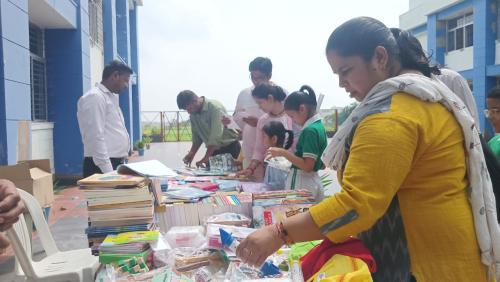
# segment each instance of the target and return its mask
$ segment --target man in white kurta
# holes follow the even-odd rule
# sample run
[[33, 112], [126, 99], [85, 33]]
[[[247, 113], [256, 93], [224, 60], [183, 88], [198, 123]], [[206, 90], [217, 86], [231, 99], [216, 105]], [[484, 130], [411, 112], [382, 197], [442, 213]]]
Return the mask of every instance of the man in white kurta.
[[259, 107], [254, 100], [251, 93], [255, 86], [257, 86], [263, 83], [269, 83], [272, 76], [272, 63], [269, 58], [261, 57], [256, 57], [249, 65], [250, 77], [252, 81], [253, 85], [241, 91], [238, 97], [233, 118], [242, 131], [242, 142], [243, 164], [243, 168], [247, 167], [251, 161], [256, 141], [256, 126], [258, 120], [264, 113]]

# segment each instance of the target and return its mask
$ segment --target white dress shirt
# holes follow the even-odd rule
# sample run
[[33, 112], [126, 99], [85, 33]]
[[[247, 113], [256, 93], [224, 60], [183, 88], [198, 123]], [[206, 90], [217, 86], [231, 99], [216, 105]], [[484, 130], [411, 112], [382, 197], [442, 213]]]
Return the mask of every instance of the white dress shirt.
[[118, 94], [112, 93], [103, 85], [99, 83], [78, 99], [77, 117], [84, 147], [84, 156], [93, 158], [94, 163], [100, 168], [104, 174], [113, 170], [110, 158], [123, 158], [127, 156], [130, 149], [129, 135], [125, 126], [123, 114], [119, 106], [119, 99]]
[[245, 89], [241, 91], [238, 97], [236, 104], [235, 111], [233, 115], [233, 119], [242, 130], [242, 151], [244, 164], [243, 167], [246, 168], [251, 161], [255, 145], [256, 137], [256, 127], [253, 127], [247, 124], [243, 121], [243, 118], [251, 116], [258, 118], [260, 118], [264, 113], [259, 107], [253, 98], [251, 93], [254, 87], [253, 86]]

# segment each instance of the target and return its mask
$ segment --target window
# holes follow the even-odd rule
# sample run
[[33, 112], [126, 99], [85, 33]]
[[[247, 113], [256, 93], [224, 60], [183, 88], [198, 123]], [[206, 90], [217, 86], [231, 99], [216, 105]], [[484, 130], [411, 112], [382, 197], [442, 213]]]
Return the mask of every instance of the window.
[[471, 13], [460, 17], [453, 19], [447, 21], [447, 51], [459, 50], [473, 45], [473, 14]]
[[30, 72], [31, 94], [31, 104], [32, 120], [37, 121], [48, 121], [47, 99], [46, 76], [45, 44], [44, 39], [44, 30], [30, 23], [29, 30], [30, 52]]
[[103, 47], [103, 24], [102, 11], [103, 13], [102, 4], [102, 0], [89, 0], [89, 19], [90, 41], [91, 45], [99, 47], [102, 51]]

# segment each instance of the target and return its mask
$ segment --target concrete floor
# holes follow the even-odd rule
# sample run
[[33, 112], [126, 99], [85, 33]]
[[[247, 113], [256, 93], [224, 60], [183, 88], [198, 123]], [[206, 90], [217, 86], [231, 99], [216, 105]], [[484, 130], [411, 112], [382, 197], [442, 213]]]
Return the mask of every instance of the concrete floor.
[[[49, 220], [49, 224], [51, 232], [59, 249], [63, 251], [88, 247], [87, 237], [84, 232], [87, 225], [87, 214], [86, 203], [82, 192], [76, 187], [68, 187], [58, 193], [51, 209]], [[183, 166], [182, 159], [190, 149], [191, 142], [170, 142], [168, 143], [152, 143], [150, 149], [145, 151], [145, 157], [133, 156], [129, 162], [133, 162], [156, 159], [172, 169], [175, 169]], [[0, 281], [8, 281], [11, 276], [14, 269], [14, 257], [12, 249], [9, 246], [3, 254], [0, 254]], [[41, 260], [45, 255], [39, 239], [34, 231], [33, 238], [33, 254], [34, 260]], [[329, 177], [333, 180], [333, 184], [327, 189], [326, 194], [328, 195], [341, 190], [334, 171], [325, 171], [320, 173], [328, 173]], [[193, 161], [195, 162], [203, 157], [205, 150], [202, 146]]]

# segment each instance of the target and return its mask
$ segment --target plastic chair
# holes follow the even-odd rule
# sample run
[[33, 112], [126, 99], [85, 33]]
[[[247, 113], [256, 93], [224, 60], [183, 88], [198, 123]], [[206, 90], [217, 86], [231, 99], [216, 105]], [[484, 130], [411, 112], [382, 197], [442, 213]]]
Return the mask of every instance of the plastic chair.
[[[99, 265], [98, 261], [98, 257], [92, 255], [90, 248], [61, 252], [57, 247], [51, 234], [47, 223], [44, 218], [41, 207], [36, 199], [31, 195], [23, 190], [17, 189], [30, 214], [37, 229], [43, 248], [48, 256], [37, 262], [32, 260], [30, 238], [25, 220], [23, 215], [20, 216], [20, 220], [10, 229], [6, 232], [9, 238], [17, 259], [26, 278], [26, 281], [48, 281], [52, 282], [61, 281], [94, 281], [94, 276]], [[17, 275], [22, 275], [17, 267]]]

